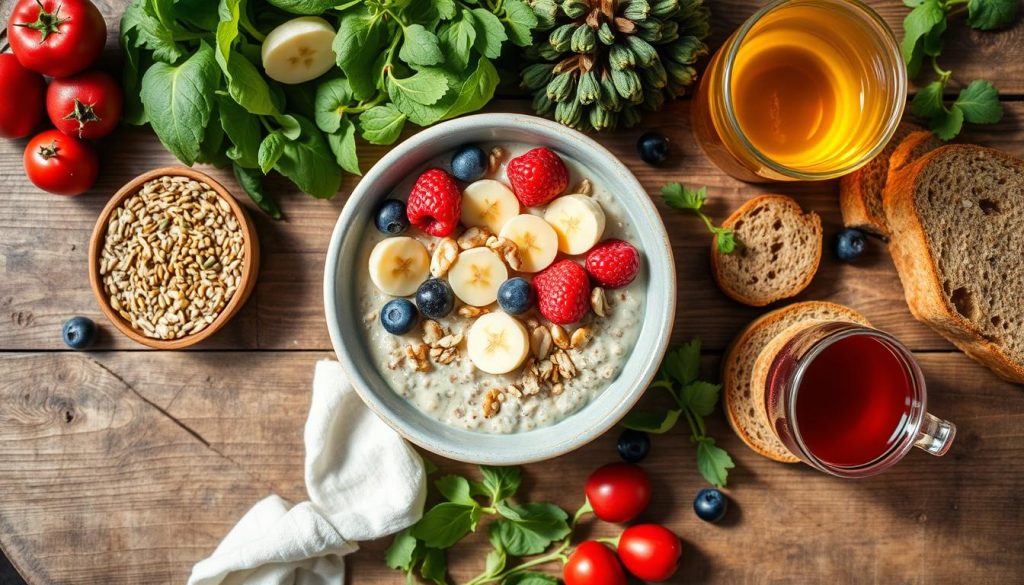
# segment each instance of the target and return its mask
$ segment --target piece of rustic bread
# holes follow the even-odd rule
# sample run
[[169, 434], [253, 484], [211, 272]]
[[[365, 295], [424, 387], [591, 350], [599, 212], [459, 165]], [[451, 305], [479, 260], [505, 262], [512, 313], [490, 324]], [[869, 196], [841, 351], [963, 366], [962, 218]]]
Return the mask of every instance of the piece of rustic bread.
[[902, 121], [884, 149], [863, 167], [841, 178], [840, 183], [840, 205], [844, 226], [859, 229], [887, 238], [889, 233], [882, 204], [882, 196], [889, 172], [891, 156], [901, 142], [910, 134], [925, 130], [918, 125]]
[[791, 297], [799, 293], [811, 282], [820, 262], [822, 247], [822, 228], [819, 216], [813, 212], [805, 213], [793, 199], [780, 195], [764, 195], [750, 199], [721, 224], [733, 230], [737, 248], [730, 254], [719, 253], [713, 241], [711, 254], [713, 275], [721, 290], [730, 297], [742, 303], [754, 306], [763, 306], [780, 299]]
[[1024, 208], [1024, 161], [992, 149], [968, 145], [947, 145], [931, 152], [897, 174], [884, 193], [884, 206], [892, 233], [890, 248], [911, 312], [968, 354], [1011, 382], [1024, 383]]
[[795, 303], [768, 313], [750, 323], [735, 338], [726, 353], [722, 368], [723, 396], [724, 407], [729, 423], [741, 440], [757, 453], [776, 461], [793, 463], [798, 461], [777, 438], [769, 425], [764, 408], [764, 378], [756, 385], [752, 384], [755, 363], [762, 352], [773, 340], [790, 327], [802, 323], [812, 323], [838, 320], [867, 324], [866, 319], [854, 310], [831, 302], [809, 301]]
[[[946, 144], [929, 131], [925, 130], [911, 133], [904, 138], [893, 151], [889, 159], [889, 167], [886, 184], [901, 170], [926, 154]], [[887, 228], [888, 224], [883, 211], [883, 220]]]

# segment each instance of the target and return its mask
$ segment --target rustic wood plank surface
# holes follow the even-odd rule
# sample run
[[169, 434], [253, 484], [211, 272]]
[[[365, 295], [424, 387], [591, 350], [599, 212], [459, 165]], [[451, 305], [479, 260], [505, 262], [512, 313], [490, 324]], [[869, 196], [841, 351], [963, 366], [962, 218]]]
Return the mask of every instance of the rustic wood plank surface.
[[[183, 583], [193, 563], [207, 555], [248, 507], [271, 492], [295, 501], [304, 499], [302, 433], [315, 361], [331, 357], [321, 298], [322, 267], [330, 231], [356, 179], [347, 178], [340, 196], [329, 202], [312, 200], [281, 180], [270, 181], [289, 218], [280, 223], [255, 215], [264, 258], [254, 297], [228, 327], [192, 352], [147, 352], [105, 326], [96, 353], [63, 352], [58, 326], [72, 314], [84, 314], [104, 325], [88, 287], [85, 270], [86, 245], [96, 216], [111, 192], [142, 171], [176, 162], [146, 129], [124, 129], [103, 142], [101, 180], [89, 194], [69, 200], [39, 192], [22, 177], [21, 156], [25, 141], [0, 141], [0, 461], [0, 546], [31, 585], [74, 583]], [[931, 411], [956, 421], [961, 432], [949, 456], [939, 460], [915, 452], [889, 474], [863, 481], [840, 482], [803, 467], [775, 464], [753, 455], [729, 432], [720, 414], [712, 416], [711, 431], [737, 460], [728, 491], [734, 508], [724, 526], [705, 526], [689, 510], [689, 501], [702, 485], [687, 438], [678, 430], [657, 440], [647, 463], [655, 483], [655, 499], [646, 518], [666, 523], [682, 535], [688, 548], [679, 583], [919, 583], [944, 582], [1019, 583], [1024, 579], [1024, 547], [1024, 392], [1000, 381], [911, 318], [890, 260], [878, 244], [856, 265], [840, 264], [827, 252], [813, 285], [798, 298], [835, 300], [853, 306], [915, 349], [931, 385]], [[708, 267], [708, 236], [696, 219], [665, 208], [656, 192], [666, 180], [710, 187], [709, 213], [719, 219], [756, 192], [787, 192], [822, 216], [827, 239], [840, 228], [834, 183], [750, 187], [724, 176], [703, 156], [690, 134], [686, 100], [669, 106], [656, 123], [675, 143], [672, 164], [656, 169], [640, 162], [632, 146], [642, 127], [599, 138], [634, 171], [654, 198], [672, 235], [681, 291], [674, 339], [699, 335], [705, 339], [707, 376], [714, 377], [720, 352], [739, 328], [760, 312], [729, 301], [715, 289]], [[1024, 24], [994, 34], [971, 31], [959, 23], [948, 37], [943, 65], [955, 71], [953, 87], [978, 77], [991, 80], [1008, 100], [1001, 124], [969, 129], [961, 138], [1024, 156]], [[571, 510], [579, 504], [582, 481], [595, 466], [614, 459], [614, 431], [573, 454], [525, 468], [530, 499], [550, 499]], [[381, 562], [386, 541], [368, 543], [349, 560], [352, 583], [395, 583], [400, 579]], [[715, 45], [763, 3], [759, 0], [712, 1]], [[452, 578], [459, 583], [481, 569], [480, 539], [453, 563]], [[107, 64], [117, 63], [116, 24], [125, 0], [98, 1], [110, 27]], [[898, 0], [870, 2], [898, 32], [907, 8]], [[513, 99], [492, 103], [489, 111], [527, 111], [526, 103]], [[386, 149], [361, 145], [361, 164], [366, 170]], [[470, 466], [439, 460], [442, 469], [470, 473]], [[5, 21], [13, 1], [0, 0], [0, 18]], [[233, 189], [229, 173], [211, 171]], [[595, 525], [595, 534], [610, 535], [611, 527]], [[0, 567], [0, 585], [14, 578]]]

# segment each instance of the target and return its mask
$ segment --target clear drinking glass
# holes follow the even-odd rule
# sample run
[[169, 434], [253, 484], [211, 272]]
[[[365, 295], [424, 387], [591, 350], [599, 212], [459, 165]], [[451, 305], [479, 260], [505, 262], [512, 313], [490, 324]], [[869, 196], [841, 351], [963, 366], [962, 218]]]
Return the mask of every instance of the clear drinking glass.
[[[826, 322], [808, 326], [792, 335], [771, 362], [766, 383], [764, 406], [773, 430], [790, 451], [808, 465], [832, 475], [850, 478], [870, 476], [888, 469], [916, 446], [935, 456], [944, 455], [953, 443], [956, 425], [927, 413], [926, 385], [923, 375], [911, 352], [892, 336], [872, 328], [845, 322]], [[862, 460], [838, 457], [858, 450], [868, 455]], [[902, 402], [902, 413], [889, 407], [900, 392], [906, 392], [896, 403]], [[857, 425], [847, 422], [850, 409], [859, 412]], [[883, 437], [892, 426], [884, 444], [872, 439], [868, 435]], [[868, 442], [884, 446], [875, 452], [866, 449]], [[854, 401], [839, 391], [859, 393]], [[832, 396], [820, 395], [824, 390], [838, 393]], [[801, 404], [802, 391], [806, 393], [806, 405]], [[884, 396], [878, 393], [884, 387]]]

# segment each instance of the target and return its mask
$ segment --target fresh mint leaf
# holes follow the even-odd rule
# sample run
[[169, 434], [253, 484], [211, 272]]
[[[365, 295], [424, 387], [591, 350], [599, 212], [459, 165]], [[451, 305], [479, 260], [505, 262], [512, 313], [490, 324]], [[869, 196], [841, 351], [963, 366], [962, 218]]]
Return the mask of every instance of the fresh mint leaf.
[[442, 102], [447, 103], [450, 96], [454, 98], [444, 111], [441, 118], [443, 121], [460, 115], [478, 110], [491, 100], [500, 81], [499, 75], [493, 64], [487, 58], [480, 58], [474, 71], [467, 77], [463, 83], [455, 88]]
[[495, 504], [515, 495], [521, 484], [521, 470], [517, 467], [501, 467], [481, 466], [482, 481], [473, 485], [475, 493], [486, 496]]
[[903, 0], [903, 4], [908, 7], [913, 8], [919, 5], [925, 1], [926, 0]]
[[233, 145], [227, 149], [226, 155], [238, 165], [247, 168], [259, 168], [259, 149], [262, 138], [261, 126], [258, 117], [249, 113], [232, 99], [222, 94], [218, 94], [216, 98], [221, 126]]
[[412, 570], [413, 566], [422, 558], [425, 553], [423, 547], [411, 533], [411, 529], [407, 528], [396, 534], [391, 544], [387, 550], [385, 558], [386, 565], [390, 568], [407, 572]]
[[434, 548], [428, 548], [424, 557], [423, 562], [420, 568], [420, 575], [438, 585], [447, 585], [447, 563], [444, 551]]
[[395, 101], [395, 94], [399, 94], [405, 99], [418, 104], [429, 106], [438, 102], [448, 91], [447, 78], [442, 71], [435, 69], [423, 69], [408, 77], [404, 78], [398, 78], [393, 75], [388, 74], [388, 89], [393, 101]]
[[992, 30], [1006, 27], [1013, 23], [1017, 16], [1019, 0], [968, 0], [968, 24], [975, 29], [984, 30]]
[[533, 42], [532, 35], [532, 30], [538, 26], [538, 19], [532, 8], [521, 0], [505, 0], [504, 7], [509, 30], [509, 37], [515, 45], [522, 47], [526, 47], [531, 46]]
[[391, 38], [384, 35], [384, 26], [372, 16], [366, 6], [362, 6], [357, 10], [342, 12], [338, 32], [332, 45], [339, 65], [349, 82], [355, 99], [361, 100], [370, 98], [377, 89], [377, 80], [379, 75], [378, 58], [385, 50], [385, 42]]
[[420, 24], [410, 24], [403, 29], [404, 38], [399, 54], [400, 59], [411, 65], [418, 66], [427, 66], [436, 65], [444, 62], [444, 56], [441, 51], [438, 38], [433, 32], [429, 31]]
[[442, 549], [449, 548], [470, 532], [474, 530], [481, 514], [479, 506], [470, 506], [449, 502], [444, 502], [430, 509], [412, 528], [412, 535], [425, 543], [427, 547]]
[[289, 140], [281, 131], [276, 131], [267, 135], [262, 141], [259, 147], [258, 154], [258, 163], [263, 174], [269, 173], [276, 164], [283, 154], [286, 142]]
[[700, 359], [701, 341], [699, 337], [695, 337], [688, 342], [677, 346], [667, 354], [662, 366], [663, 371], [678, 385], [684, 387], [697, 380], [700, 368]]
[[682, 413], [682, 409], [669, 409], [661, 413], [641, 411], [632, 411], [625, 416], [620, 424], [625, 428], [655, 434], [663, 434], [673, 429]]
[[681, 395], [682, 401], [689, 410], [701, 417], [709, 416], [713, 411], [719, 397], [720, 385], [712, 384], [699, 380], [691, 383], [683, 388]]
[[162, 144], [183, 163], [190, 166], [196, 162], [213, 107], [212, 98], [220, 80], [220, 74], [215, 61], [213, 48], [203, 42], [197, 51], [179, 66], [156, 63], [148, 69], [142, 79], [141, 98], [149, 121]]
[[667, 205], [676, 209], [697, 211], [701, 209], [706, 199], [707, 193], [707, 187], [694, 190], [684, 186], [679, 183], [667, 183], [661, 190]]
[[736, 246], [735, 235], [732, 229], [724, 228], [715, 228], [713, 232], [715, 236], [715, 241], [717, 252], [724, 254], [729, 254], [733, 252]]
[[[932, 57], [936, 57], [940, 55], [943, 49], [944, 39], [943, 39], [947, 26], [947, 20], [943, 19], [932, 28], [923, 38], [921, 44], [923, 54]], [[911, 77], [916, 77], [917, 71], [916, 69], [912, 75], [908, 74]]]
[[274, 198], [265, 192], [262, 183], [262, 176], [257, 169], [244, 168], [237, 163], [233, 164], [233, 171], [237, 181], [253, 202], [262, 210], [274, 219], [279, 219], [283, 216], [280, 209]]
[[500, 19], [488, 9], [475, 7], [472, 11], [476, 36], [474, 46], [477, 51], [490, 59], [495, 59], [500, 56], [502, 45], [508, 38], [504, 27]]
[[454, 70], [462, 70], [468, 67], [471, 56], [471, 51], [476, 39], [475, 18], [470, 10], [463, 9], [459, 13], [459, 18], [441, 27], [439, 31], [439, 40], [446, 57], [446, 66]]
[[502, 585], [556, 585], [560, 582], [557, 578], [543, 573], [527, 571], [511, 575], [502, 582]]
[[337, 5], [339, 0], [267, 0], [269, 4], [287, 12], [294, 14], [305, 15], [313, 15], [318, 16]]
[[300, 116], [293, 116], [299, 124], [301, 132], [297, 139], [285, 141], [283, 152], [273, 168], [292, 181], [303, 191], [317, 198], [326, 199], [333, 197], [341, 186], [341, 170], [332, 158], [328, 156], [329, 145], [313, 122]]
[[526, 556], [541, 553], [554, 541], [563, 538], [570, 533], [566, 512], [554, 504], [546, 503], [527, 503], [520, 505], [509, 505], [501, 502], [497, 507], [498, 512], [504, 517], [491, 524], [492, 537], [500, 541], [507, 553], [516, 556]]
[[447, 475], [439, 478], [435, 481], [435, 485], [438, 490], [448, 501], [469, 506], [475, 506], [478, 504], [471, 498], [469, 481], [463, 477], [455, 475]]
[[495, 548], [489, 551], [485, 559], [485, 566], [484, 575], [489, 576], [493, 576], [497, 575], [503, 570], [507, 563], [507, 552], [501, 548]]
[[399, 137], [407, 117], [390, 104], [373, 107], [359, 115], [359, 123], [363, 138], [373, 144], [387, 145], [392, 143]]
[[926, 0], [914, 8], [905, 18], [903, 23], [904, 31], [904, 37], [901, 44], [901, 50], [905, 63], [909, 63], [916, 52], [921, 50], [921, 39], [930, 32], [936, 25], [945, 20], [945, 12], [939, 0]]
[[728, 453], [716, 445], [714, 440], [710, 437], [703, 437], [697, 440], [697, 466], [702, 476], [710, 483], [716, 487], [725, 487], [728, 475], [728, 469], [732, 469], [735, 465]]
[[328, 143], [338, 165], [344, 170], [355, 175], [361, 175], [359, 164], [355, 137], [356, 131], [355, 125], [349, 117], [340, 118], [338, 130], [327, 135]]
[[911, 103], [911, 112], [916, 116], [926, 119], [930, 119], [945, 113], [946, 109], [943, 103], [943, 96], [944, 84], [940, 81], [934, 81], [921, 88]]
[[434, 4], [438, 13], [440, 18], [447, 20], [451, 19], [455, 16], [456, 10], [456, 4], [455, 0], [434, 0]]
[[955, 137], [961, 131], [964, 118], [964, 113], [959, 107], [954, 104], [950, 109], [946, 110], [931, 118], [929, 127], [941, 140], [948, 141]]
[[[436, 100], [432, 105], [426, 105], [412, 98], [402, 85], [392, 82], [393, 78], [389, 76], [387, 83], [388, 94], [394, 107], [406, 116], [409, 121], [421, 126], [428, 126], [444, 119], [449, 106], [446, 102]], [[441, 91], [448, 92], [448, 76], [443, 70], [431, 69], [424, 69], [415, 75], [427, 74], [429, 79], [421, 78], [421, 82], [415, 83], [413, 89], [419, 99], [429, 99]], [[422, 83], [425, 79], [429, 83]], [[443, 80], [443, 85], [439, 82]]]
[[322, 82], [317, 86], [314, 103], [315, 111], [315, 121], [318, 128], [325, 132], [330, 133], [336, 132], [340, 128], [342, 119], [345, 115], [345, 110], [352, 104], [353, 98], [351, 88], [347, 79], [341, 78], [336, 78]]
[[963, 113], [963, 117], [966, 122], [977, 124], [989, 124], [999, 122], [1003, 116], [1003, 107], [998, 97], [998, 91], [991, 83], [985, 80], [974, 80], [967, 87], [962, 89], [954, 103]]

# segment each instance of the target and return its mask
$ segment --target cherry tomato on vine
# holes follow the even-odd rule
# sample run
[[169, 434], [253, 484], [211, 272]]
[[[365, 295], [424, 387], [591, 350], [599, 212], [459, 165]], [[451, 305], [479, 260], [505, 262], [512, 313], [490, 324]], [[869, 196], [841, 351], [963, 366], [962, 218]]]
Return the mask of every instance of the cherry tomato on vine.
[[123, 108], [123, 95], [119, 84], [112, 76], [100, 71], [89, 71], [71, 77], [53, 80], [48, 87], [46, 95], [46, 107], [50, 120], [56, 128], [65, 134], [91, 140], [99, 139], [111, 133], [117, 126]]
[[10, 139], [21, 138], [31, 133], [38, 125], [42, 119], [43, 111], [43, 99], [46, 89], [45, 79], [40, 75], [23, 67], [12, 53], [0, 54], [0, 137]]
[[642, 524], [629, 527], [624, 530], [620, 537], [617, 549], [619, 557], [629, 572], [644, 581], [659, 582], [669, 579], [676, 573], [682, 553], [682, 543], [676, 535], [665, 527], [655, 524]]
[[65, 135], [56, 130], [47, 130], [37, 135], [29, 141], [24, 154], [24, 166], [28, 178], [39, 188], [52, 193], [68, 196], [78, 195], [86, 191], [94, 184], [98, 174], [98, 157], [90, 145], [74, 137]]
[[606, 546], [596, 541], [586, 541], [579, 544], [569, 558], [563, 570], [563, 579], [566, 585], [626, 585], [626, 577], [618, 560], [613, 551]]
[[651, 495], [650, 483], [646, 472], [638, 466], [630, 463], [612, 463], [599, 468], [588, 477], [585, 486], [585, 494], [597, 517], [604, 521], [617, 523], [631, 520], [641, 513], [649, 503]]
[[84, 70], [98, 60], [106, 41], [106, 27], [102, 14], [89, 0], [17, 0], [8, 22], [8, 37], [11, 48], [20, 63], [28, 69], [53, 77], [65, 77]]

